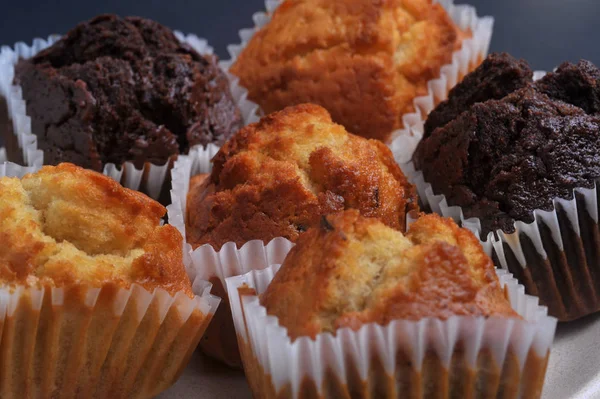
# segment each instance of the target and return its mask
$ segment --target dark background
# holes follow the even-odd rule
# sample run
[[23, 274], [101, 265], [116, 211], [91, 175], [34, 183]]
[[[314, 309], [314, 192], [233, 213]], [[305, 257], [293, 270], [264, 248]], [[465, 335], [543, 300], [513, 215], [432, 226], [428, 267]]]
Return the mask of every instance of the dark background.
[[[253, 26], [251, 17], [254, 12], [264, 10], [264, 0], [147, 0], [143, 1], [129, 0], [1, 0], [0, 44], [11, 45], [17, 41], [31, 42], [34, 37], [45, 37], [52, 33], [63, 33], [79, 22], [90, 18], [100, 13], [116, 13], [122, 15], [137, 15], [154, 19], [172, 28], [207, 38], [220, 57], [228, 59], [227, 44], [239, 43], [238, 30]], [[550, 70], [565, 60], [574, 61], [584, 57], [600, 65], [600, 53], [597, 40], [600, 36], [600, 0], [471, 0], [467, 2], [477, 7], [479, 15], [491, 15], [495, 17], [495, 28], [490, 51], [506, 51], [515, 56], [527, 59], [535, 70]]]

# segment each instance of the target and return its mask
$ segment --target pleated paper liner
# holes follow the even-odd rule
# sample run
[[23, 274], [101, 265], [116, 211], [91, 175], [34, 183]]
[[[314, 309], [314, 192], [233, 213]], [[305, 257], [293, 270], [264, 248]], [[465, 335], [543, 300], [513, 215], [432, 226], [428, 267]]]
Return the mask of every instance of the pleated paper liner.
[[[110, 282], [99, 288], [83, 284], [60, 287], [43, 286], [37, 287], [0, 284], [0, 398], [65, 398], [69, 397], [102, 398], [150, 398], [172, 385], [182, 372], [216, 310], [220, 299], [210, 294], [211, 284], [198, 278], [194, 280], [192, 288], [195, 295], [192, 299], [182, 292], [172, 295], [160, 287], [151, 292], [136, 284], [126, 289]], [[36, 167], [23, 167], [10, 163], [1, 163], [0, 176], [20, 177], [27, 173], [35, 171]]]
[[[464, 5], [455, 5], [453, 0], [435, 0], [432, 2], [441, 4], [455, 24], [462, 30], [470, 29], [472, 37], [463, 41], [461, 49], [452, 53], [452, 62], [441, 67], [439, 78], [429, 81], [427, 85], [427, 94], [416, 97], [413, 101], [415, 111], [402, 117], [403, 128], [397, 130], [392, 133], [389, 145], [392, 149], [400, 145], [410, 145], [414, 149], [422, 136], [424, 120], [430, 111], [438, 104], [447, 98], [448, 91], [453, 87], [469, 72], [476, 68], [487, 55], [492, 35], [493, 17], [478, 17], [475, 7]], [[271, 15], [284, 0], [265, 0], [265, 12], [256, 12], [253, 16], [254, 27], [240, 30], [239, 35], [242, 43], [229, 45], [227, 48], [231, 58], [221, 62], [222, 68], [227, 71], [235, 62], [254, 34], [270, 21]], [[230, 74], [231, 80], [238, 82], [238, 78]], [[405, 139], [397, 141], [398, 137], [404, 137]]]
[[509, 273], [498, 269], [498, 276], [514, 308], [524, 319], [455, 316], [446, 320], [426, 319], [418, 321], [396, 320], [386, 326], [367, 324], [357, 331], [346, 329], [338, 330], [336, 335], [321, 333], [313, 340], [308, 337], [302, 337], [292, 342], [276, 317], [267, 315], [256, 294], [263, 293], [280, 266], [275, 265], [266, 269], [227, 279], [233, 315], [247, 378], [255, 397], [270, 398], [320, 397], [324, 398], [431, 397], [540, 398], [548, 358], [556, 326], [556, 319], [547, 315], [547, 308], [538, 305], [537, 298], [524, 294], [523, 289]]
[[598, 225], [598, 203], [597, 180], [592, 189], [578, 188], [573, 191], [572, 199], [554, 198], [552, 211], [534, 210], [534, 221], [530, 223], [516, 221], [514, 225], [514, 233], [506, 233], [501, 230], [491, 232], [485, 237], [481, 237], [481, 224], [478, 218], [465, 219], [461, 208], [457, 206], [450, 206], [444, 196], [435, 194], [430, 184], [425, 182], [422, 172], [416, 171], [413, 162], [401, 166], [407, 178], [416, 185], [419, 196], [425, 207], [444, 216], [451, 217], [463, 226], [470, 229], [479, 238], [486, 252], [493, 258], [496, 265], [511, 272], [525, 287], [526, 293], [540, 297], [541, 303], [549, 308], [549, 313], [562, 321], [573, 320], [600, 310], [600, 229]]
[[[26, 113], [26, 105], [23, 99], [21, 87], [13, 84], [15, 63], [21, 58], [27, 59], [59, 40], [60, 36], [54, 35], [44, 39], [36, 38], [30, 47], [21, 41], [12, 48], [4, 45], [0, 51], [0, 134], [4, 137], [8, 160], [28, 166], [41, 166], [44, 162], [44, 152], [38, 148], [37, 138], [31, 129], [31, 120]], [[121, 165], [105, 164], [103, 173], [119, 182], [126, 187], [143, 192], [155, 199], [167, 198], [170, 187], [170, 176], [168, 172], [177, 156], [175, 155], [163, 165], [154, 164], [146, 162], [142, 169], [137, 169], [132, 162], [126, 162]], [[247, 91], [238, 85], [238, 81], [231, 81], [230, 88], [234, 99], [241, 112], [245, 125], [257, 121], [258, 106], [247, 99]], [[205, 40], [193, 35], [185, 35], [176, 31], [175, 34], [179, 40], [189, 45], [201, 54], [212, 54], [213, 50]], [[198, 145], [191, 148], [190, 152], [213, 154], [218, 151], [218, 147], [212, 143], [205, 147]]]

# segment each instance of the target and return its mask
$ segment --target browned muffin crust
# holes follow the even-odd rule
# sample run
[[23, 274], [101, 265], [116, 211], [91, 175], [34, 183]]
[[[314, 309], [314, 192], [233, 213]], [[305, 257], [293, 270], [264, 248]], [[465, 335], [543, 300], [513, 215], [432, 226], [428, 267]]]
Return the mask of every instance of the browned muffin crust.
[[105, 283], [113, 283], [126, 288], [135, 283], [151, 291], [160, 287], [172, 294], [182, 291], [193, 297], [190, 281], [185, 271], [182, 256], [182, 238], [177, 229], [169, 225], [160, 226], [161, 218], [166, 212], [164, 207], [141, 193], [124, 188], [107, 176], [69, 164], [64, 163], [57, 166], [45, 166], [37, 173], [25, 175], [23, 179], [3, 177], [0, 181], [0, 282], [9, 285], [17, 284], [64, 287], [75, 284], [85, 284], [100, 288]]
[[366, 139], [347, 133], [342, 126], [334, 123], [325, 109], [315, 105], [298, 105], [270, 115], [241, 130], [225, 144], [213, 159], [214, 165], [211, 175], [200, 184], [192, 183], [188, 196], [186, 222], [187, 239], [194, 247], [207, 243], [218, 249], [226, 242], [233, 241], [239, 246], [250, 240], [259, 239], [266, 242], [280, 236], [293, 240], [310, 227], [318, 225], [321, 215], [349, 208], [357, 209], [366, 216], [379, 218], [394, 229], [405, 230], [406, 212], [417, 208], [415, 189], [405, 178], [388, 148], [379, 141]]
[[357, 329], [365, 323], [387, 324], [394, 319], [416, 320], [428, 317], [445, 319], [454, 315], [517, 317], [500, 285], [491, 260], [484, 252], [477, 238], [468, 230], [459, 228], [452, 220], [433, 215], [424, 215], [411, 226], [405, 236], [375, 219], [362, 217], [355, 209], [322, 218], [321, 224], [301, 236], [286, 258], [281, 268], [261, 297], [261, 303], [266, 307], [268, 314], [278, 317], [280, 324], [288, 329], [289, 337], [312, 336], [324, 332], [333, 332], [342, 327]]
[[431, 4], [431, 0], [287, 0], [276, 9], [270, 22], [254, 35], [231, 68], [231, 72], [240, 78], [241, 85], [248, 89], [250, 98], [257, 103], [268, 113], [280, 110], [287, 106], [308, 102], [324, 106], [331, 114], [334, 121], [343, 125], [351, 132], [366, 137], [386, 141], [392, 131], [402, 127], [401, 115], [414, 111], [413, 98], [427, 93], [427, 82], [439, 76], [441, 66], [450, 63], [453, 51], [460, 48], [463, 38], [471, 33], [459, 31], [440, 4]]

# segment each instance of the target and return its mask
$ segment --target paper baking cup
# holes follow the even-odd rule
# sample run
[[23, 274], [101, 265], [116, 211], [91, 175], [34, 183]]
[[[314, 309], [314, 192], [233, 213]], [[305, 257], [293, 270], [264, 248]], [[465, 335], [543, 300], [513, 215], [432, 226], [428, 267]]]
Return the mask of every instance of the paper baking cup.
[[[415, 111], [404, 115], [402, 119], [404, 127], [391, 133], [389, 146], [393, 149], [399, 146], [410, 145], [414, 149], [423, 135], [424, 120], [434, 107], [447, 98], [448, 91], [453, 87], [469, 72], [479, 65], [487, 55], [492, 35], [494, 21], [492, 17], [478, 17], [475, 7], [467, 5], [455, 5], [453, 0], [436, 0], [432, 2], [441, 4], [455, 24], [462, 30], [470, 29], [472, 37], [463, 41], [461, 49], [453, 53], [451, 63], [441, 67], [439, 78], [427, 82], [427, 95], [416, 97], [413, 101]], [[227, 71], [233, 65], [252, 37], [256, 33], [270, 21], [272, 13], [285, 0], [265, 0], [265, 7], [266, 11], [253, 14], [254, 27], [240, 30], [239, 35], [242, 43], [227, 46], [231, 59], [221, 61], [222, 68]], [[240, 79], [229, 73], [231, 80], [236, 82]], [[398, 141], [399, 136], [409, 138]], [[408, 158], [400, 161], [407, 162]]]
[[209, 244], [203, 245], [194, 250], [186, 242], [185, 222], [187, 194], [189, 189], [189, 181], [192, 176], [202, 173], [209, 173], [211, 168], [210, 160], [214, 154], [208, 156], [204, 153], [190, 153], [192, 154], [179, 156], [172, 170], [172, 186], [171, 195], [172, 203], [167, 207], [169, 223], [178, 229], [184, 238], [184, 254], [190, 257], [188, 272], [191, 279], [198, 278], [209, 281], [213, 284], [214, 288], [213, 292], [222, 298], [223, 303], [217, 311], [201, 343], [201, 347], [204, 352], [232, 367], [241, 367], [241, 361], [237, 345], [237, 340], [229, 307], [225, 283], [227, 277], [241, 275], [251, 270], [263, 269], [274, 263], [282, 263], [294, 243], [284, 238], [275, 238], [265, 245], [262, 240], [251, 240], [238, 249], [234, 242], [225, 243], [218, 252]]
[[[0, 51], [0, 127], [5, 138], [8, 154], [22, 154], [22, 159], [13, 160], [28, 166], [41, 166], [44, 162], [44, 155], [42, 150], [38, 149], [37, 138], [31, 129], [31, 120], [26, 113], [26, 105], [23, 99], [21, 87], [13, 84], [15, 66], [20, 58], [30, 58], [40, 51], [50, 46], [61, 38], [54, 34], [46, 39], [35, 38], [31, 46], [21, 42], [15, 44], [14, 49], [4, 45]], [[141, 191], [156, 199], [160, 198], [161, 194], [167, 194], [169, 187], [168, 173], [176, 156], [174, 156], [163, 165], [158, 165], [147, 162], [142, 169], [137, 169], [132, 162], [126, 162], [119, 166], [112, 164], [105, 164], [103, 173], [117, 181], [128, 188]], [[241, 112], [245, 125], [259, 120], [257, 114], [258, 106], [248, 100], [246, 90], [239, 86], [238, 81], [231, 81], [230, 87], [234, 100]], [[213, 54], [213, 49], [206, 41], [192, 34], [186, 35], [176, 31], [175, 35], [180, 41], [188, 44], [200, 54]], [[195, 152], [213, 154], [219, 149], [215, 144], [210, 144], [205, 147], [201, 145], [194, 146], [189, 150]]]
[[469, 397], [540, 398], [548, 357], [556, 326], [556, 319], [547, 315], [547, 308], [538, 305], [537, 298], [523, 294], [523, 289], [510, 274], [502, 270], [496, 272], [515, 310], [522, 316], [523, 320], [507, 318], [455, 316], [445, 320], [427, 318], [419, 321], [396, 320], [385, 326], [370, 323], [356, 331], [346, 328], [338, 330], [335, 336], [329, 333], [320, 333], [314, 340], [304, 336], [292, 342], [276, 317], [268, 315], [256, 295], [240, 295], [239, 287], [246, 291], [251, 288], [261, 295], [279, 268], [277, 264], [270, 268], [227, 279], [233, 315], [247, 378], [255, 397], [272, 398], [321, 397], [326, 398], [421, 397]]
[[500, 229], [489, 233], [486, 238], [481, 236], [481, 221], [477, 218], [465, 219], [462, 209], [457, 206], [450, 206], [444, 195], [436, 195], [431, 185], [425, 181], [422, 172], [416, 171], [413, 162], [401, 166], [408, 179], [416, 185], [419, 196], [424, 206], [441, 215], [453, 218], [456, 222], [472, 231], [480, 240], [487, 254], [492, 257], [496, 265], [511, 272], [525, 287], [526, 293], [539, 297], [541, 303], [549, 308], [549, 313], [562, 321], [572, 320], [600, 310], [600, 228], [598, 224], [598, 214], [597, 179], [592, 189], [580, 188], [573, 190], [572, 199], [554, 198], [552, 211], [534, 210], [534, 222], [515, 221], [513, 233], [506, 233]]
[[[195, 295], [192, 299], [182, 292], [172, 295], [159, 287], [151, 292], [136, 284], [127, 289], [110, 283], [99, 288], [83, 285], [71, 285], [63, 287], [33, 287], [0, 285], [0, 398], [65, 398], [69, 397], [96, 398], [151, 398], [167, 388], [180, 376], [221, 300], [210, 294], [211, 284], [198, 278], [194, 280], [192, 288]], [[32, 171], [33, 167], [23, 167], [10, 163], [2, 163], [0, 167], [0, 176], [20, 177]]]

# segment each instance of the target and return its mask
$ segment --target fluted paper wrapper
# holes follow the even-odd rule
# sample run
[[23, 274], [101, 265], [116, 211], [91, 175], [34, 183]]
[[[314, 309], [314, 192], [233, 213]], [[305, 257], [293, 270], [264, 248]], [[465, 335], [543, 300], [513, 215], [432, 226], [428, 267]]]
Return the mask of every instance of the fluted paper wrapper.
[[[160, 287], [151, 292], [136, 284], [126, 289], [110, 282], [99, 288], [82, 284], [57, 287], [0, 286], [0, 398], [65, 398], [69, 397], [102, 398], [151, 398], [172, 385], [182, 372], [212, 317], [220, 300], [210, 294], [211, 283], [195, 278], [192, 288], [195, 295], [192, 299], [181, 291], [172, 295]], [[35, 171], [36, 167], [21, 167], [11, 163], [2, 163], [0, 167], [0, 176], [20, 177], [27, 173]]]
[[[38, 149], [37, 138], [32, 132], [30, 117], [26, 113], [26, 105], [23, 99], [21, 86], [14, 84], [14, 67], [20, 58], [30, 58], [40, 51], [50, 46], [61, 38], [54, 34], [47, 39], [35, 38], [31, 46], [21, 42], [17, 43], [13, 48], [3, 46], [0, 51], [0, 128], [5, 139], [10, 160], [29, 166], [41, 166], [44, 162], [44, 155], [42, 150]], [[132, 162], [126, 162], [121, 165], [105, 164], [103, 173], [117, 181], [128, 188], [144, 192], [152, 198], [158, 199], [169, 191], [169, 171], [177, 156], [175, 155], [163, 165], [146, 162], [142, 169], [137, 169]], [[247, 92], [235, 81], [231, 81], [230, 87], [234, 100], [241, 112], [245, 125], [257, 121], [257, 105], [247, 100]], [[192, 34], [186, 35], [176, 31], [175, 35], [180, 41], [188, 44], [200, 54], [213, 54], [213, 49], [206, 41]], [[198, 145], [191, 148], [190, 152], [209, 155], [218, 152], [218, 147], [212, 144], [205, 146]], [[22, 159], [12, 159], [16, 156]]]
[[194, 250], [186, 242], [185, 222], [186, 204], [190, 178], [195, 175], [202, 173], [209, 173], [211, 169], [210, 160], [214, 154], [195, 152], [185, 156], [179, 156], [172, 170], [172, 186], [171, 195], [172, 203], [167, 207], [169, 223], [178, 229], [184, 238], [184, 253], [190, 256], [188, 271], [190, 278], [200, 278], [211, 282], [214, 286], [214, 294], [222, 298], [224, 303], [220, 306], [201, 343], [201, 347], [206, 354], [223, 362], [232, 367], [241, 367], [234, 326], [228, 304], [228, 298], [225, 286], [225, 278], [243, 274], [251, 270], [263, 269], [274, 263], [281, 263], [293, 245], [290, 241], [284, 238], [275, 238], [266, 245], [260, 240], [252, 240], [238, 249], [234, 242], [225, 243], [218, 252], [209, 244], [203, 245]]
[[592, 189], [580, 188], [573, 190], [572, 199], [554, 198], [552, 211], [534, 210], [534, 222], [515, 221], [513, 234], [499, 230], [488, 233], [486, 237], [481, 237], [481, 221], [477, 218], [466, 219], [460, 207], [449, 205], [444, 195], [436, 195], [431, 185], [425, 181], [422, 172], [416, 171], [412, 162], [401, 166], [407, 178], [416, 185], [419, 196], [424, 205], [440, 215], [451, 217], [462, 226], [471, 230], [480, 240], [485, 250], [493, 259], [496, 265], [511, 272], [525, 287], [527, 293], [539, 297], [542, 304], [548, 306], [550, 314], [562, 321], [573, 320], [600, 310], [600, 228], [598, 224], [598, 179]]
[[446, 320], [426, 319], [418, 321], [396, 320], [385, 326], [370, 323], [355, 331], [346, 328], [337, 331], [336, 335], [321, 333], [314, 340], [304, 336], [292, 342], [276, 317], [267, 315], [257, 295], [240, 295], [239, 288], [247, 292], [249, 287], [260, 295], [266, 288], [279, 268], [276, 264], [266, 269], [227, 279], [232, 311], [247, 378], [255, 397], [268, 398], [320, 397], [327, 398], [349, 397], [358, 398], [385, 397], [471, 397], [540, 398], [548, 358], [556, 327], [556, 319], [547, 315], [547, 308], [538, 306], [537, 298], [523, 294], [523, 289], [509, 273], [498, 269], [498, 276], [515, 310], [522, 316], [523, 320], [512, 318], [455, 316]]
[[[398, 146], [410, 146], [414, 149], [423, 135], [423, 126], [426, 117], [435, 106], [447, 98], [448, 91], [459, 82], [465, 75], [476, 67], [487, 55], [492, 35], [493, 17], [478, 17], [475, 7], [467, 5], [455, 5], [453, 0], [434, 0], [434, 3], [440, 3], [453, 21], [461, 30], [471, 30], [472, 37], [463, 41], [461, 49], [452, 53], [452, 62], [441, 67], [439, 77], [427, 82], [427, 93], [422, 96], [415, 97], [413, 101], [415, 111], [402, 117], [403, 127], [391, 133], [389, 146], [393, 149]], [[227, 48], [231, 58], [221, 62], [222, 68], [228, 72], [255, 33], [270, 22], [272, 13], [284, 0], [265, 0], [265, 12], [256, 12], [253, 16], [254, 27], [240, 30], [239, 35], [242, 43], [229, 45]], [[228, 74], [234, 82], [240, 81], [234, 75]], [[398, 137], [406, 138], [397, 142]]]

